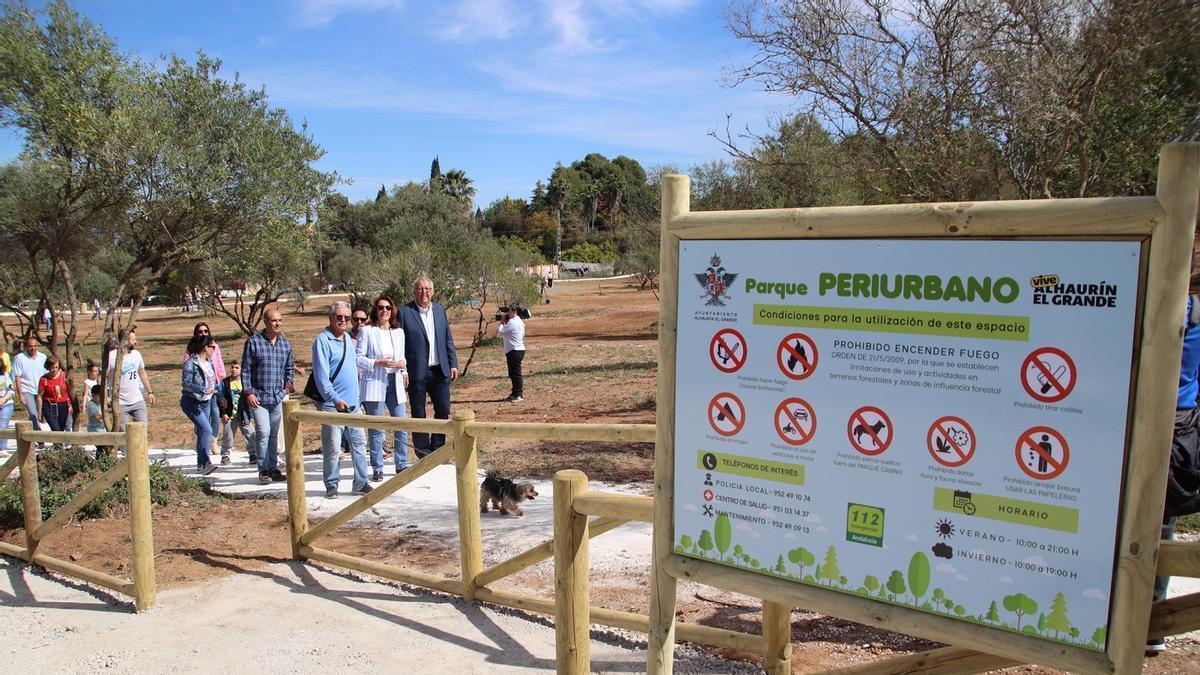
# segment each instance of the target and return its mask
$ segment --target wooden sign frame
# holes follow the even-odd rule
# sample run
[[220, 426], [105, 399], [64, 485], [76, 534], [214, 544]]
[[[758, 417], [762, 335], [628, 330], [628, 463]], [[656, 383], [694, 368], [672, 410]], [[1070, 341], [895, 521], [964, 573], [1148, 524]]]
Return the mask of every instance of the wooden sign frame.
[[[682, 578], [792, 606], [800, 606], [842, 618], [1021, 662], [1032, 662], [1079, 672], [1140, 673], [1149, 621], [1172, 432], [1183, 324], [1200, 185], [1200, 144], [1175, 142], [1162, 148], [1156, 197], [1105, 198], [697, 212], [690, 212], [690, 181], [686, 176], [670, 175], [663, 177], [660, 270], [659, 374], [657, 396], [657, 445], [655, 465], [654, 542], [648, 664], [649, 673], [672, 672], [676, 580]], [[1140, 241], [1143, 248], [1125, 465], [1107, 649], [1101, 653], [919, 611], [674, 554], [675, 375], [678, 328], [680, 242], [686, 240], [771, 239], [876, 239], [1064, 239]]]

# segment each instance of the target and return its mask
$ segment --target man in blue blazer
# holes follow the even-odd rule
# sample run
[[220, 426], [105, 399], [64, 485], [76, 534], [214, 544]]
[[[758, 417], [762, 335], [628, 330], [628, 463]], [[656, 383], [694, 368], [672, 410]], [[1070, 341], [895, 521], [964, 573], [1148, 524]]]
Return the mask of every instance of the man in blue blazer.
[[[445, 309], [441, 304], [432, 301], [434, 288], [431, 279], [423, 277], [416, 279], [413, 289], [414, 300], [400, 308], [399, 321], [405, 333], [405, 355], [409, 377], [408, 391], [411, 417], [426, 418], [426, 392], [431, 400], [435, 419], [448, 419], [450, 412], [450, 382], [456, 379], [458, 374], [456, 349]], [[412, 433], [413, 448], [419, 459], [445, 444], [444, 434]]]

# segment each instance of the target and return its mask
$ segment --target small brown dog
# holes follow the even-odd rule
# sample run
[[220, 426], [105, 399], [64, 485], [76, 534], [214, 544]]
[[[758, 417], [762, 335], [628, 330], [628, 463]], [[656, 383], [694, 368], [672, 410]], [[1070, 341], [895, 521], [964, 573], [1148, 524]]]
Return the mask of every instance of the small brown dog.
[[515, 483], [512, 479], [500, 477], [496, 471], [489, 471], [480, 488], [480, 505], [481, 513], [488, 513], [488, 503], [491, 502], [493, 508], [501, 513], [506, 515], [511, 513], [516, 516], [522, 516], [523, 512], [519, 505], [521, 501], [534, 499], [538, 494], [532, 483]]

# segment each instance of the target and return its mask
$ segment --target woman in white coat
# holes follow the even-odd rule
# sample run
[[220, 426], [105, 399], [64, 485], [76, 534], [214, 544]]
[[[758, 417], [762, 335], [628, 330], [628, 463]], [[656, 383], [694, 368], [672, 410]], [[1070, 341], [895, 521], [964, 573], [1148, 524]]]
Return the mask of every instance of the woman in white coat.
[[[360, 384], [362, 403], [368, 415], [406, 417], [407, 381], [404, 332], [400, 327], [395, 303], [388, 296], [380, 296], [373, 304], [369, 324], [361, 329], [357, 344], [357, 363], [363, 374]], [[369, 429], [370, 462], [373, 470], [371, 481], [378, 482], [383, 480], [383, 449], [386, 432], [381, 429]], [[396, 474], [409, 467], [407, 432], [398, 430], [393, 433], [393, 455]]]

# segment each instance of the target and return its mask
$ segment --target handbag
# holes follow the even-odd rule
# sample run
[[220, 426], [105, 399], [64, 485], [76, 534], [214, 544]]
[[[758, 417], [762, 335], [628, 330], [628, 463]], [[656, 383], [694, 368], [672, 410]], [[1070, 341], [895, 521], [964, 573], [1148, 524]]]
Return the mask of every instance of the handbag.
[[[304, 389], [304, 395], [309, 398], [318, 405], [326, 402], [321, 395], [315, 380], [315, 369], [309, 372], [309, 378]], [[329, 378], [330, 382], [334, 381], [340, 372], [345, 362], [347, 353], [347, 340], [343, 336], [343, 353], [341, 361]]]

